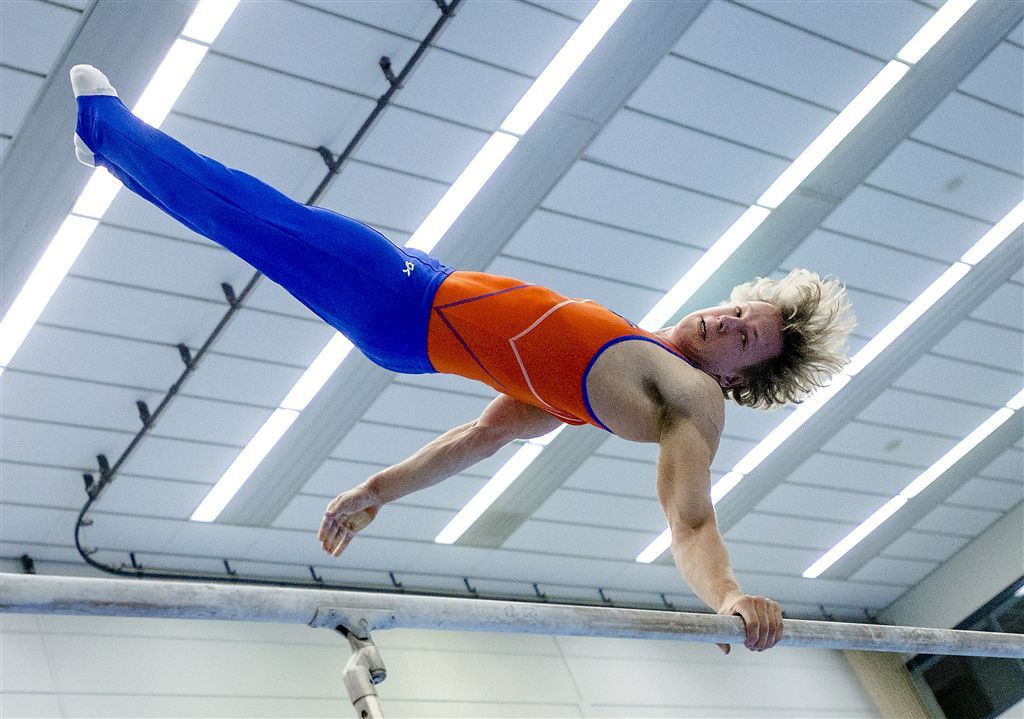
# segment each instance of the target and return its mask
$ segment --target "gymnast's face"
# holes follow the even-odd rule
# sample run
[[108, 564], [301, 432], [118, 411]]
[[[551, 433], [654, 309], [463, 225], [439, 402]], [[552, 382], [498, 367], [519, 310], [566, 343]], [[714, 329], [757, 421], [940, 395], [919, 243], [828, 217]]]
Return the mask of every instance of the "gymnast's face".
[[778, 357], [783, 351], [781, 315], [776, 307], [766, 302], [751, 301], [698, 310], [684, 317], [670, 334], [672, 340], [688, 358], [695, 362], [699, 368], [711, 375], [726, 389], [742, 385], [744, 369]]

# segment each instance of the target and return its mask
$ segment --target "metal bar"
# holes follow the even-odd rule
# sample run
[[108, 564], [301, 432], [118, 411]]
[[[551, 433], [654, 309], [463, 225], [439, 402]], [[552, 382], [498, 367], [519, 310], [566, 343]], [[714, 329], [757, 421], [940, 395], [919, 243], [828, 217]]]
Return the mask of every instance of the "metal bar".
[[[744, 636], [742, 619], [707, 614], [566, 605], [291, 588], [7, 574], [0, 574], [0, 612], [122, 616], [276, 622], [335, 628], [340, 625], [363, 637], [371, 631], [392, 628], [412, 628], [680, 640], [723, 643], [742, 643]], [[940, 629], [786, 619], [780, 646], [957, 655], [1024, 658], [1024, 635]]]

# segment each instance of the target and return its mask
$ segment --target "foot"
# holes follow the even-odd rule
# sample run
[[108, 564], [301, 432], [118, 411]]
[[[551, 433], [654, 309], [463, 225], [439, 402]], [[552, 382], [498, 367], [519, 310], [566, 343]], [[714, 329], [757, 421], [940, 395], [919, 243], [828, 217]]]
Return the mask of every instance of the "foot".
[[[104, 74], [92, 65], [75, 65], [70, 71], [71, 83], [75, 97], [83, 96], [104, 95], [117, 97], [117, 93]], [[88, 166], [95, 167], [95, 159], [94, 154], [77, 133], [73, 137], [76, 155], [79, 161]]]
[[94, 66], [82, 64], [72, 67], [70, 73], [71, 81], [75, 97], [95, 95], [105, 95], [117, 97], [117, 93], [105, 75]]

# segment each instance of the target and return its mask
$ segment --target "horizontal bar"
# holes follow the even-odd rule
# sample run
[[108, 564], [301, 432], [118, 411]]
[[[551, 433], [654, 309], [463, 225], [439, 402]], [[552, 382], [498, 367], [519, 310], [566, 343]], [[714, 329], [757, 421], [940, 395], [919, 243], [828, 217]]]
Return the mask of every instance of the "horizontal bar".
[[[742, 619], [708, 614], [456, 598], [243, 585], [5, 574], [0, 574], [0, 612], [147, 617], [271, 622], [331, 627], [342, 625], [363, 636], [376, 629], [409, 628], [679, 640], [742, 644], [744, 635]], [[955, 655], [1024, 658], [1024, 635], [970, 631], [786, 619], [780, 646]]]

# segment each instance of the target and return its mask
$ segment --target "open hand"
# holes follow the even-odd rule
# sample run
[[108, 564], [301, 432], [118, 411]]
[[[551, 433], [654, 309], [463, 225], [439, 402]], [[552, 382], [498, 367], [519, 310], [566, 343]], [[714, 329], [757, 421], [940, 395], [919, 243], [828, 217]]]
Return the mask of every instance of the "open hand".
[[320, 527], [319, 538], [323, 550], [336, 558], [345, 549], [355, 534], [371, 522], [380, 510], [381, 502], [377, 495], [364, 484], [362, 484], [339, 495], [328, 504]]
[[[746, 634], [745, 645], [750, 651], [761, 651], [773, 647], [783, 636], [783, 620], [781, 608], [777, 602], [762, 596], [740, 595], [727, 599], [717, 614], [721, 615], [738, 615], [744, 620]], [[725, 654], [729, 654], [730, 644], [718, 644]]]

